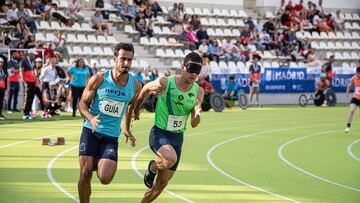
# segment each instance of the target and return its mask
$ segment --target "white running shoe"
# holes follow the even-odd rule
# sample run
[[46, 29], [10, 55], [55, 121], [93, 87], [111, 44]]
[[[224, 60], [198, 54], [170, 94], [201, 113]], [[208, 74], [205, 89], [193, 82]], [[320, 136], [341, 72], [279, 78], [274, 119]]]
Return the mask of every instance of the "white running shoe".
[[350, 127], [346, 127], [344, 131], [345, 133], [349, 133], [350, 129]]

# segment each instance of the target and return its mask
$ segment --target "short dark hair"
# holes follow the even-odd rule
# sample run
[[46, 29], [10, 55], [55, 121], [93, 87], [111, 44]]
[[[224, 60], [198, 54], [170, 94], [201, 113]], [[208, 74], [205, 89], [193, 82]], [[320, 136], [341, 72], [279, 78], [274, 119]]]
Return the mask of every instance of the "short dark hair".
[[359, 73], [360, 73], [360, 65], [358, 68], [357, 66], [356, 72]]
[[118, 54], [119, 50], [123, 49], [123, 50], [132, 52], [134, 55], [134, 48], [132, 43], [125, 43], [122, 42], [118, 43], [115, 47], [114, 52], [114, 56], [118, 56]]
[[229, 80], [234, 80], [235, 79], [235, 75], [234, 77], [233, 75], [229, 77]]
[[195, 62], [198, 63], [202, 63], [203, 61], [202, 57], [198, 54], [194, 52], [190, 52], [192, 53], [187, 54], [185, 57], [183, 64], [185, 65], [189, 63], [189, 61]]

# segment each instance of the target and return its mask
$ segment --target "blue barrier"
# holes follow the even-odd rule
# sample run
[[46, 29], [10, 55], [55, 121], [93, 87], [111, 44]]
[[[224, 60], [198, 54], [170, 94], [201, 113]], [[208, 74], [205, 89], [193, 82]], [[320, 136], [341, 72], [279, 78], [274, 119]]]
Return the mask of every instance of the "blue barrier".
[[[261, 76], [260, 91], [263, 93], [295, 93], [314, 92], [316, 84], [316, 82], [319, 78], [320, 73], [320, 69], [310, 71], [306, 68], [265, 68]], [[216, 91], [223, 93], [225, 88], [226, 82], [230, 75], [235, 76], [235, 80], [240, 84], [240, 88], [246, 92], [249, 92], [249, 73], [238, 73], [236, 74], [212, 74], [212, 84]], [[349, 71], [342, 71], [342, 69], [335, 70], [335, 76], [332, 81], [332, 90], [335, 92], [345, 92], [348, 84], [353, 74], [349, 74]]]

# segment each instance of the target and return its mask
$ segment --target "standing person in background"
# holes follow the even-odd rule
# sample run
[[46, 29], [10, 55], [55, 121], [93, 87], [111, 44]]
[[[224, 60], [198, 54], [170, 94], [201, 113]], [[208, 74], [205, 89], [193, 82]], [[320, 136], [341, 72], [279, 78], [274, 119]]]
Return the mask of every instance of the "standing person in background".
[[351, 124], [353, 117], [354, 114], [358, 106], [359, 108], [360, 104], [360, 67], [357, 67], [356, 72], [356, 74], [351, 78], [350, 82], [347, 87], [346, 92], [346, 98], [347, 96], [348, 98], [351, 87], [354, 86], [354, 90], [352, 98], [350, 102], [350, 107], [348, 116], [347, 125], [344, 131], [345, 133], [349, 133]]
[[30, 120], [34, 118], [30, 116], [30, 114], [32, 104], [35, 94], [35, 85], [36, 79], [35, 70], [35, 57], [37, 53], [35, 49], [29, 49], [26, 56], [21, 60], [20, 65], [20, 75], [21, 81], [23, 81], [25, 88], [25, 101], [24, 114], [23, 119], [26, 120]]
[[335, 61], [335, 56], [333, 55], [332, 54], [329, 58], [329, 59], [326, 63], [322, 65], [321, 71], [322, 73], [326, 73], [326, 78], [329, 82], [331, 88], [332, 80], [333, 76], [334, 78], [334, 73], [332, 67], [332, 65]]
[[90, 73], [90, 77], [91, 77], [97, 73], [98, 71], [97, 66], [96, 68], [97, 62], [95, 60], [91, 60], [90, 63], [90, 70], [89, 68]]
[[257, 62], [261, 59], [260, 56], [256, 55], [254, 55], [253, 58], [253, 62], [250, 66], [249, 71], [250, 82], [249, 84], [250, 88], [249, 99], [249, 104], [251, 104], [254, 92], [255, 92], [256, 96], [256, 106], [259, 107], [260, 107], [259, 100], [260, 84], [261, 74], [261, 65]]
[[6, 88], [7, 75], [7, 71], [5, 66], [4, 64], [4, 60], [1, 56], [0, 59], [0, 120], [4, 120], [5, 118], [5, 116], [3, 116], [2, 111], [5, 94]]
[[[39, 79], [41, 71], [43, 67], [42, 59], [40, 58], [36, 58], [35, 61], [35, 70], [34, 68], [36, 78], [35, 85], [35, 93], [36, 97], [34, 97], [32, 108], [33, 112], [31, 116], [34, 117], [36, 117], [37, 103], [39, 100], [41, 110], [44, 110], [44, 106], [42, 94], [42, 90], [40, 88], [40, 79]], [[37, 96], [37, 100], [36, 98]]]
[[72, 99], [72, 111], [73, 109], [72, 116], [76, 118], [76, 112], [78, 103], [80, 100], [82, 96], [82, 94], [86, 86], [87, 80], [90, 76], [89, 68], [85, 65], [85, 63], [83, 59], [78, 59], [76, 66], [71, 67], [68, 71], [68, 77], [69, 77], [71, 81], [70, 83], [71, 87]]
[[[8, 77], [9, 85], [10, 85], [8, 97], [7, 108], [9, 112], [20, 112], [17, 108], [18, 98], [18, 94], [20, 89], [20, 85], [19, 80], [20, 82], [19, 73], [19, 55], [17, 51], [12, 51], [11, 54], [11, 59], [10, 59], [8, 64], [8, 68], [7, 73], [8, 71]], [[14, 108], [11, 108], [11, 105], [12, 104], [13, 104], [12, 107]], [[12, 99], [13, 99], [13, 103], [12, 103]]]

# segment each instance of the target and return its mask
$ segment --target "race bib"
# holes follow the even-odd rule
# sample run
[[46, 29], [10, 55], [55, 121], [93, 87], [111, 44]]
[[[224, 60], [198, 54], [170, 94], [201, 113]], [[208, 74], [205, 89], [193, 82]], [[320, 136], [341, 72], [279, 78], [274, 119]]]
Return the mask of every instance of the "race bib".
[[186, 122], [187, 116], [179, 116], [169, 115], [168, 119], [167, 130], [172, 131], [177, 131], [183, 128]]
[[100, 106], [99, 108], [101, 112], [107, 115], [115, 117], [120, 117], [122, 114], [123, 109], [124, 105], [124, 102], [116, 101], [108, 99], [105, 98], [100, 104]]
[[360, 87], [355, 87], [355, 92], [354, 90], [355, 94], [360, 95]]
[[259, 87], [259, 83], [252, 83], [252, 87]]

